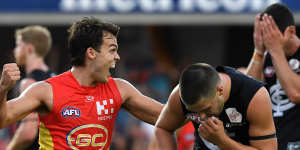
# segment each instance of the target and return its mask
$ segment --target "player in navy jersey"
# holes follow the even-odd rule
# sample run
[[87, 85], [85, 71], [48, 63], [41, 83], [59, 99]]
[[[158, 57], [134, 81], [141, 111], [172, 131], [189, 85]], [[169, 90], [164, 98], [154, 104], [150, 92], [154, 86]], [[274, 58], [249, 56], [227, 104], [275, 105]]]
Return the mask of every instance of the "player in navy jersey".
[[204, 63], [196, 63], [185, 68], [180, 78], [179, 85], [175, 87], [169, 98], [168, 102], [162, 111], [155, 127], [155, 133], [160, 150], [171, 150], [176, 149], [175, 140], [173, 140], [172, 133], [178, 128], [188, 121], [192, 121], [195, 129], [195, 139], [194, 150], [251, 150], [255, 149], [272, 150], [277, 150], [277, 143], [274, 123], [272, 116], [272, 110], [269, 95], [263, 83], [241, 73], [232, 68], [220, 66], [215, 69], [209, 65]]
[[[19, 89], [19, 93], [23, 92], [27, 87], [37, 81], [44, 80], [54, 75], [46, 64], [44, 59], [50, 50], [52, 44], [52, 40], [50, 32], [47, 28], [37, 25], [29, 26], [16, 30], [15, 34], [16, 42], [16, 46], [14, 50], [14, 54], [16, 61], [18, 65], [24, 68], [26, 74], [25, 78], [21, 80]], [[7, 150], [39, 150], [38, 139], [38, 117], [36, 113], [32, 113], [25, 118], [20, 123], [19, 127], [11, 141], [7, 147]]]
[[261, 13], [257, 15], [254, 28], [254, 36], [255, 50], [247, 69], [247, 74], [259, 80], [267, 82], [266, 86], [270, 94], [271, 98], [274, 120], [277, 131], [278, 141], [278, 150], [290, 150], [297, 147], [300, 147], [300, 120], [298, 119], [300, 112], [300, 75], [299, 77], [300, 69], [300, 40], [296, 34], [296, 30], [294, 18], [292, 12], [283, 4], [276, 3], [268, 7]]

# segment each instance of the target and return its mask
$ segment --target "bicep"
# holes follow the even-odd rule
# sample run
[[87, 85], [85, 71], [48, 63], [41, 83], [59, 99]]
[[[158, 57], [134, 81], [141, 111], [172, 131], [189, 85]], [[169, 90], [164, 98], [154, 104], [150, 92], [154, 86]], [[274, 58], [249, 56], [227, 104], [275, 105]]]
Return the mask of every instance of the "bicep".
[[276, 137], [270, 138], [265, 137], [271, 135], [276, 134], [276, 132], [272, 114], [272, 108], [270, 99], [269, 95], [267, 91], [264, 87], [261, 87], [256, 94], [255, 94], [250, 103], [247, 112], [247, 119], [250, 123], [249, 128], [249, 136], [253, 138], [263, 138], [260, 140], [252, 140], [250, 141], [251, 145], [253, 145], [257, 147], [265, 149], [274, 148], [273, 146], [276, 146]]
[[47, 94], [45, 94], [48, 88], [41, 84], [33, 84], [33, 85], [29, 87], [18, 97], [9, 101], [6, 103], [7, 115], [7, 123], [10, 124], [19, 120], [20, 120], [32, 112], [34, 112], [42, 103], [43, 99], [46, 99]]

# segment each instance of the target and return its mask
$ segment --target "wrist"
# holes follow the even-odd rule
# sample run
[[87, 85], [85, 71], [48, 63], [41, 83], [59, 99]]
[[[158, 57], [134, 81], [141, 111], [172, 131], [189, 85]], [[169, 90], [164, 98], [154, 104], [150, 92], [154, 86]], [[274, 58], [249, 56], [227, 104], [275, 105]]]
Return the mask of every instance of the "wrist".
[[264, 55], [262, 55], [258, 53], [255, 51], [251, 60], [252, 63], [255, 64], [259, 64], [257, 65], [262, 64], [263, 64], [264, 59]]
[[3, 93], [7, 93], [9, 90], [2, 85], [0, 85], [0, 92]]
[[215, 144], [221, 149], [227, 149], [228, 147], [226, 146], [230, 145], [230, 141], [231, 139], [226, 135], [223, 137], [222, 137], [221, 141], [218, 143]]
[[285, 57], [285, 53], [284, 52], [282, 49], [272, 49], [274, 50], [270, 51], [269, 52], [272, 58], [273, 57], [283, 57], [281, 56]]
[[257, 49], [255, 47], [254, 52], [254, 53], [263, 57], [265, 52]]

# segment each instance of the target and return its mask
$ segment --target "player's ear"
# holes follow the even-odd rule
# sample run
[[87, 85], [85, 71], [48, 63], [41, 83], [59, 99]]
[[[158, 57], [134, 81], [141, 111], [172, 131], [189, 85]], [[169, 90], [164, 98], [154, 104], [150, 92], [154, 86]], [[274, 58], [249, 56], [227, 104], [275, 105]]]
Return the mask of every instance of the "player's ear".
[[32, 44], [28, 43], [29, 44], [26, 44], [28, 54], [36, 53], [35, 52], [35, 48]]
[[94, 49], [95, 48], [90, 47], [88, 49], [87, 47], [86, 54], [87, 58], [92, 59], [96, 58], [97, 53], [96, 52]]
[[284, 34], [284, 36], [287, 38], [291, 38], [296, 34], [296, 30], [295, 26], [289, 26], [285, 29]]
[[219, 86], [218, 84], [216, 88], [217, 96], [221, 96], [224, 95], [224, 88], [220, 83]]

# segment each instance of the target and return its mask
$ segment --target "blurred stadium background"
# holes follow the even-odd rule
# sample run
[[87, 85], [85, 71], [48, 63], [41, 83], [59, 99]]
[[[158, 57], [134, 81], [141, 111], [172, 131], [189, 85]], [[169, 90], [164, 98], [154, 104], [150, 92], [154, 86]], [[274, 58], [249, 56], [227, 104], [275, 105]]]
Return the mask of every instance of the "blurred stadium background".
[[[253, 51], [253, 40], [252, 40], [254, 16], [268, 5], [278, 2], [284, 3], [294, 12], [297, 28], [300, 22], [300, 1], [296, 0], [25, 0], [21, 1], [9, 0], [1, 0], [0, 9], [0, 49], [1, 53], [0, 60], [1, 66], [5, 63], [14, 61], [12, 53], [15, 44], [14, 33], [15, 29], [29, 25], [38, 24], [46, 26], [51, 32], [53, 39], [52, 49], [47, 58], [47, 63], [54, 72], [61, 73], [70, 68], [68, 52], [66, 44], [68, 35], [67, 30], [73, 21], [85, 16], [94, 16], [118, 24], [121, 28], [118, 40], [121, 60], [114, 75], [128, 80], [147, 95], [165, 103], [171, 89], [176, 85], [181, 70], [187, 65], [196, 62], [205, 62], [214, 65], [228, 65], [234, 67], [247, 66]], [[146, 149], [152, 134], [152, 128], [138, 121], [122, 111], [119, 115], [116, 125], [115, 135], [113, 139], [112, 150], [135, 150]], [[4, 130], [0, 130], [0, 150], [5, 149], [5, 144], [13, 133], [14, 127]]]

